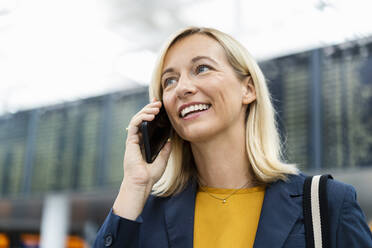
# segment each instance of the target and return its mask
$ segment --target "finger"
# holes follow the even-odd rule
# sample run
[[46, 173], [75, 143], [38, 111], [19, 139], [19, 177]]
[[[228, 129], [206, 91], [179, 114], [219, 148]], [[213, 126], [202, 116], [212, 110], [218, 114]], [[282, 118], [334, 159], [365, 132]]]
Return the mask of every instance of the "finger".
[[157, 114], [160, 110], [161, 109], [156, 107], [154, 108], [146, 108], [141, 111], [142, 113], [153, 114]]
[[139, 143], [139, 139], [136, 135], [138, 134], [140, 124], [144, 121], [152, 121], [155, 117], [155, 116], [159, 111], [160, 105], [161, 107], [161, 101], [157, 101], [152, 103], [148, 104], [140, 111], [134, 116], [132, 118], [127, 128], [127, 143], [133, 143], [137, 144]]
[[133, 118], [132, 122], [128, 125], [133, 126], [131, 125], [139, 127], [140, 124], [144, 121], [151, 121], [155, 118], [155, 114], [147, 113], [142, 113], [142, 114], [138, 116], [134, 119]]
[[157, 111], [156, 110], [156, 109], [160, 109], [161, 105], [161, 102], [157, 102], [155, 103], [151, 103], [147, 105], [137, 113], [133, 116], [131, 121], [132, 123], [132, 120], [137, 119], [141, 114], [146, 113], [152, 114]]
[[145, 107], [150, 106], [161, 106], [162, 102], [160, 101], [156, 101], [152, 102], [146, 105]]
[[126, 144], [127, 146], [133, 144], [137, 144], [135, 145], [139, 144], [142, 139], [142, 136], [140, 132], [136, 133], [136, 134], [129, 137], [129, 136], [127, 137]]
[[129, 137], [138, 133], [139, 127], [140, 124], [144, 121], [152, 121], [155, 117], [155, 115], [153, 114], [146, 114], [144, 113], [138, 116], [129, 123], [128, 130], [128, 137]]

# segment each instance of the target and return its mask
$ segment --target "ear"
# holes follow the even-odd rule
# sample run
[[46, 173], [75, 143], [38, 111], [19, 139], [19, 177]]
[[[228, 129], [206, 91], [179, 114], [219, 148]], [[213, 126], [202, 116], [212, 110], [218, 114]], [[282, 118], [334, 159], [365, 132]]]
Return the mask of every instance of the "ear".
[[256, 100], [256, 93], [254, 84], [251, 76], [249, 76], [243, 80], [242, 83], [242, 103], [247, 105]]

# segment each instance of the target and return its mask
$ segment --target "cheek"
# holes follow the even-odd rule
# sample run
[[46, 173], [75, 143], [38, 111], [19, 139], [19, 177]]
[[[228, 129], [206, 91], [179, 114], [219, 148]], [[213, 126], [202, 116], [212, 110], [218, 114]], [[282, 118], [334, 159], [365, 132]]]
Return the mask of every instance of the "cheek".
[[173, 125], [173, 119], [175, 119], [177, 112], [177, 110], [174, 102], [172, 98], [166, 95], [163, 95], [163, 102], [164, 108], [165, 108], [168, 115]]
[[170, 98], [169, 94], [163, 93], [162, 100], [164, 106], [167, 111], [167, 112], [171, 110], [171, 105], [172, 107], [171, 100], [171, 96]]
[[231, 95], [231, 90], [226, 84], [228, 83], [224, 82], [222, 82], [218, 84], [220, 85], [214, 85], [217, 87], [213, 87], [210, 92], [213, 96], [215, 103], [216, 107], [221, 110], [223, 110], [230, 105], [233, 100], [236, 100], [233, 98], [235, 97]]
[[215, 96], [216, 102], [216, 107], [222, 114], [222, 116], [229, 117], [227, 116], [235, 115], [238, 110], [239, 112], [242, 106], [242, 98], [241, 89], [238, 87], [234, 87], [233, 83], [229, 84], [228, 82], [225, 82], [222, 86], [215, 90], [216, 94]]

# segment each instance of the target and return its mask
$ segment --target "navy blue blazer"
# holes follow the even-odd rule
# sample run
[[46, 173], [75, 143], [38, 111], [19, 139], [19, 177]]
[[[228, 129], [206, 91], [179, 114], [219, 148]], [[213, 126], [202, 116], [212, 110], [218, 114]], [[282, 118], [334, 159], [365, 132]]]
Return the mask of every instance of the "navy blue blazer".
[[[163, 198], [150, 196], [140, 217], [134, 222], [120, 217], [110, 212], [97, 235], [94, 247], [117, 247], [150, 248], [189, 248], [193, 247], [194, 213], [197, 184], [191, 180], [186, 189], [176, 196]], [[302, 207], [302, 194], [305, 175], [300, 175], [290, 176], [288, 182], [278, 181], [269, 185], [266, 190], [254, 244], [254, 248], [268, 247], [272, 248], [287, 247], [300, 248], [305, 246], [305, 237]], [[366, 222], [365, 217], [356, 200], [356, 193], [352, 186], [333, 180], [328, 180], [327, 186], [328, 194], [329, 220], [331, 225], [330, 236], [331, 247], [360, 248], [372, 248], [372, 237], [371, 232]], [[233, 242], [230, 247], [235, 247]]]

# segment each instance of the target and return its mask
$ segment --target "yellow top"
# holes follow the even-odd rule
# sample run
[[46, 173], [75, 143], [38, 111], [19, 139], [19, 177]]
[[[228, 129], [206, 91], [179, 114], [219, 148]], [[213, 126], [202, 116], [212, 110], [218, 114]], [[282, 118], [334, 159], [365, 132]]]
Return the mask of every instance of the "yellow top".
[[199, 189], [196, 196], [195, 214], [194, 223], [194, 248], [202, 248], [207, 247], [220, 248], [232, 247], [236, 248], [243, 247], [253, 247], [258, 224], [265, 192], [265, 186], [260, 186], [256, 187], [240, 189], [228, 198], [224, 204], [222, 200], [215, 199], [211, 195], [223, 199], [232, 193], [237, 189], [226, 189], [202, 187], [203, 190]]

